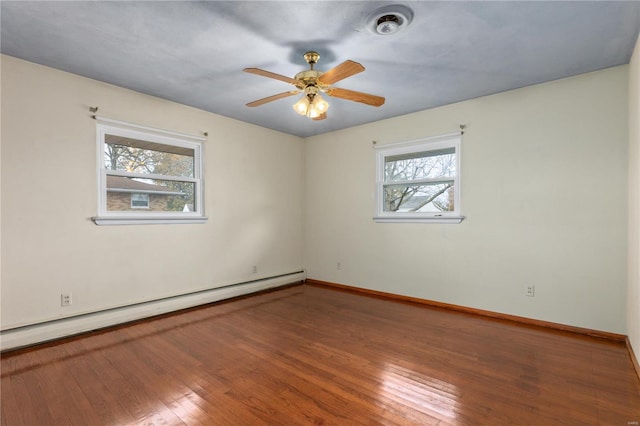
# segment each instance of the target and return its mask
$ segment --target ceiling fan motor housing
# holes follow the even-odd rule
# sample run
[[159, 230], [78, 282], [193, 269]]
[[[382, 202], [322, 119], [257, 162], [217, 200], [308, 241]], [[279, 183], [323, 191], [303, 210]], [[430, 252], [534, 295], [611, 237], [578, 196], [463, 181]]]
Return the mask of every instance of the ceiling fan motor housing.
[[[306, 89], [309, 87], [312, 87], [322, 89], [326, 86], [316, 80], [324, 73], [320, 71], [314, 70], [314, 66], [318, 61], [320, 57], [319, 53], [313, 51], [309, 51], [304, 54], [304, 58], [309, 65], [310, 69], [298, 73], [293, 77], [301, 82], [295, 86], [300, 90], [304, 90], [309, 94]], [[313, 93], [317, 93], [317, 90]]]
[[316, 86], [320, 85], [317, 80], [323, 73], [319, 71], [313, 70], [306, 70], [301, 72], [300, 72], [295, 75], [295, 79], [300, 81], [301, 83], [295, 86], [302, 91], [306, 87], [310, 85]]

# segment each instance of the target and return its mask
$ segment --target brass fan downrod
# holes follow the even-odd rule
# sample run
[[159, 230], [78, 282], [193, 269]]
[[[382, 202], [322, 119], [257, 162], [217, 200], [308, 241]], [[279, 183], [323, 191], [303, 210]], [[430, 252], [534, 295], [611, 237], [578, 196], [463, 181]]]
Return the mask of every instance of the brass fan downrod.
[[305, 70], [300, 72], [296, 74], [294, 78], [300, 83], [295, 86], [299, 88], [297, 89], [303, 90], [310, 85], [315, 86], [317, 85], [317, 80], [323, 73], [319, 71], [314, 70], [314, 66], [318, 61], [320, 57], [319, 53], [314, 51], [307, 51], [303, 56], [305, 60], [309, 65], [309, 70]]

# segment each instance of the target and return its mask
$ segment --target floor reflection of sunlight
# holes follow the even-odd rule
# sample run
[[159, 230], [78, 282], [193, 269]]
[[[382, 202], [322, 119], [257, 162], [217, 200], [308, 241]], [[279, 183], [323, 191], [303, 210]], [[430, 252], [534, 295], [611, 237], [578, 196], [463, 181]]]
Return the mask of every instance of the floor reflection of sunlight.
[[152, 411], [148, 413], [142, 421], [135, 422], [137, 424], [142, 425], [175, 424], [173, 423], [200, 424], [210, 422], [211, 418], [206, 413], [203, 408], [200, 407], [201, 403], [206, 402], [197, 394], [189, 389], [183, 392], [177, 393], [169, 397], [162, 403], [155, 406]]
[[382, 392], [389, 398], [411, 408], [440, 419], [451, 421], [456, 419], [456, 414], [459, 410], [458, 401], [458, 389], [455, 385], [430, 377], [422, 375], [412, 370], [390, 363], [386, 363], [381, 374], [382, 384]]

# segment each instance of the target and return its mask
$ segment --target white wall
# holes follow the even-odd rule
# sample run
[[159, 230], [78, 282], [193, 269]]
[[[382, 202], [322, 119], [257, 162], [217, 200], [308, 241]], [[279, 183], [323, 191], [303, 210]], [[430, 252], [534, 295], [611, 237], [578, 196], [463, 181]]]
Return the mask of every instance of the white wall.
[[[269, 130], [10, 57], [2, 56], [2, 82], [2, 255], [1, 322], [3, 330], [64, 317], [302, 270], [302, 184], [303, 146], [299, 138]], [[203, 225], [97, 226], [89, 219], [97, 214], [96, 158], [95, 121], [90, 118], [89, 106], [99, 106], [99, 115], [162, 129], [198, 135], [207, 130], [210, 136], [205, 144], [205, 212], [210, 221]], [[73, 293], [73, 306], [60, 307], [60, 292]], [[252, 274], [252, 265], [258, 266], [258, 274]]]
[[639, 38], [630, 62], [629, 71], [629, 190], [628, 247], [628, 284], [627, 307], [627, 333], [635, 354], [640, 365], [640, 38]]
[[[306, 139], [305, 159], [305, 264], [310, 278], [610, 332], [625, 333], [627, 215], [628, 65], [614, 68], [412, 114]], [[374, 223], [375, 156], [371, 141], [381, 144], [447, 133], [457, 130], [460, 123], [468, 124], [462, 143], [462, 212], [468, 218], [459, 225]], [[536, 285], [536, 297], [525, 297], [525, 285]], [[342, 262], [342, 270], [337, 270], [336, 262]]]

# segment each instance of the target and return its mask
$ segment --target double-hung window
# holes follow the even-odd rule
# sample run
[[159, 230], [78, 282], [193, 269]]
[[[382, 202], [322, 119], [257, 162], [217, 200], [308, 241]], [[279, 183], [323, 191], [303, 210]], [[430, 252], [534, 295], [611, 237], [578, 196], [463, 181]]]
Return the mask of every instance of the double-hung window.
[[207, 220], [203, 213], [202, 168], [202, 143], [205, 138], [149, 128], [132, 124], [97, 117], [98, 167], [99, 197], [98, 216], [93, 218], [96, 224], [202, 223]]
[[460, 154], [461, 134], [453, 134], [407, 142], [377, 146], [377, 160], [376, 215], [373, 219], [379, 222], [419, 222], [458, 223], [462, 221], [460, 206]]

